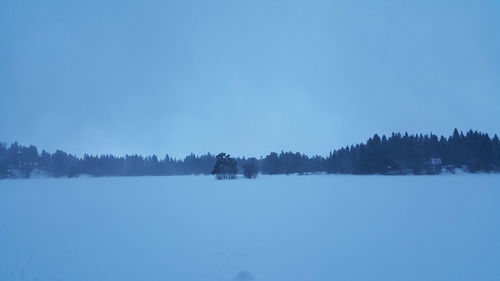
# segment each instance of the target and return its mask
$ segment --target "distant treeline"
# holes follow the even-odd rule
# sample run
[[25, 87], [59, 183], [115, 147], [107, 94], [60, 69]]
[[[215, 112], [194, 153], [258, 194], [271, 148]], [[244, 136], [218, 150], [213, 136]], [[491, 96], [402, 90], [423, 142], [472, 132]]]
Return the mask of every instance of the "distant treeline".
[[[256, 166], [259, 172], [264, 174], [325, 173], [358, 174], [437, 174], [459, 168], [467, 172], [500, 172], [500, 141], [496, 134], [492, 139], [486, 134], [471, 130], [464, 134], [455, 129], [452, 136], [448, 137], [433, 135], [414, 135], [394, 133], [388, 137], [375, 135], [365, 143], [350, 146], [333, 151], [327, 156], [316, 156], [310, 157], [304, 154], [288, 152], [272, 153], [262, 158], [235, 158], [240, 174], [243, 166]], [[199, 156], [192, 154], [182, 159], [176, 159], [167, 155], [161, 159], [154, 155], [145, 157], [138, 155], [128, 155], [121, 157], [110, 155], [86, 155], [79, 157], [59, 150], [54, 153], [43, 151], [40, 154], [35, 146], [24, 146], [14, 143], [9, 146], [0, 143], [0, 178], [61, 177], [74, 177], [83, 175], [96, 176], [141, 176], [210, 174], [216, 161], [216, 156], [210, 153]]]

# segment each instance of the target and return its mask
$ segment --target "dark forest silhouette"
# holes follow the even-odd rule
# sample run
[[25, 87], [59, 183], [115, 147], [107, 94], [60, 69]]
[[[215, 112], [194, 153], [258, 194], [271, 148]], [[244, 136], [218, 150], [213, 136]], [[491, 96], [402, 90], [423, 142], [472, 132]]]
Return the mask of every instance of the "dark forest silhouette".
[[[414, 135], [394, 133], [388, 137], [375, 135], [365, 143], [350, 146], [333, 151], [327, 156], [316, 156], [310, 157], [304, 154], [288, 152], [272, 153], [262, 158], [236, 158], [236, 173], [242, 173], [251, 178], [259, 172], [263, 174], [294, 174], [321, 173], [360, 174], [386, 174], [390, 175], [409, 174], [436, 174], [460, 168], [467, 172], [500, 172], [500, 142], [497, 135], [491, 138], [487, 134], [471, 130], [464, 134], [455, 129], [451, 137], [431, 135]], [[217, 157], [210, 153], [199, 156], [192, 154], [182, 159], [176, 159], [167, 155], [161, 159], [154, 155], [145, 157], [138, 155], [128, 155], [121, 157], [110, 155], [86, 155], [79, 157], [59, 150], [54, 153], [43, 151], [40, 154], [35, 146], [24, 146], [14, 143], [9, 146], [0, 144], [0, 178], [61, 177], [74, 177], [84, 175], [99, 177], [106, 176], [143, 176], [212, 174]]]

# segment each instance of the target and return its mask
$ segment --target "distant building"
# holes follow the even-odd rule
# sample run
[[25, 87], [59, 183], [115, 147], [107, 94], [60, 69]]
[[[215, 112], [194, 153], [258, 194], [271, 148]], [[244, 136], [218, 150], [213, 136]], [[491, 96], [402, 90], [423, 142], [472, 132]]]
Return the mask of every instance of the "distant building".
[[441, 165], [442, 163], [442, 162], [441, 158], [431, 158], [430, 160], [430, 164], [433, 166]]

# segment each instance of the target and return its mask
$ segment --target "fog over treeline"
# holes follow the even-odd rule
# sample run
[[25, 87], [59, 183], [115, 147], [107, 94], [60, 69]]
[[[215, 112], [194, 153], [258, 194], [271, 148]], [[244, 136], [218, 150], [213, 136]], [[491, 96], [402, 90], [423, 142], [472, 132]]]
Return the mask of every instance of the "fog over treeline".
[[[239, 157], [235, 158], [240, 174], [244, 165], [255, 165], [261, 174], [288, 174], [327, 173], [350, 174], [439, 174], [446, 171], [453, 172], [458, 168], [468, 172], [500, 172], [500, 141], [496, 134], [492, 137], [485, 133], [471, 130], [464, 134], [455, 129], [452, 135], [447, 137], [430, 134], [419, 134], [415, 135], [395, 133], [389, 136], [375, 135], [364, 143], [349, 146], [330, 152], [328, 156], [310, 156], [297, 152], [273, 152], [264, 157]], [[2, 143], [0, 147], [0, 178], [61, 177], [73, 177], [85, 175], [98, 177], [107, 176], [149, 176], [172, 175], [190, 175], [211, 174], [216, 160], [215, 154], [189, 155], [182, 159], [175, 159], [168, 155], [161, 157], [155, 156], [128, 155], [121, 157], [110, 155], [86, 155], [79, 157], [59, 150], [53, 153], [41, 152], [34, 146], [23, 146], [13, 142], [10, 146]]]

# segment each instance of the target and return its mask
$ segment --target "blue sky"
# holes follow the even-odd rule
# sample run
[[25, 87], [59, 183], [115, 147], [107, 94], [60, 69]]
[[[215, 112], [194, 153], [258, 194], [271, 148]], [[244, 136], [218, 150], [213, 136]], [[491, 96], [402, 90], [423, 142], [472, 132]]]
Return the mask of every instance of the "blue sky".
[[326, 154], [332, 149], [363, 141], [375, 133], [400, 132], [450, 134], [455, 127], [465, 131], [471, 128], [493, 133], [500, 133], [500, 1], [198, 1], [50, 1], [1, 1], [0, 9], [0, 140], [4, 142], [18, 141], [51, 151], [58, 149], [76, 153], [133, 153], [183, 156], [191, 152], [198, 153], [226, 151], [234, 155], [264, 155], [271, 151], [289, 150], [315, 154]]

